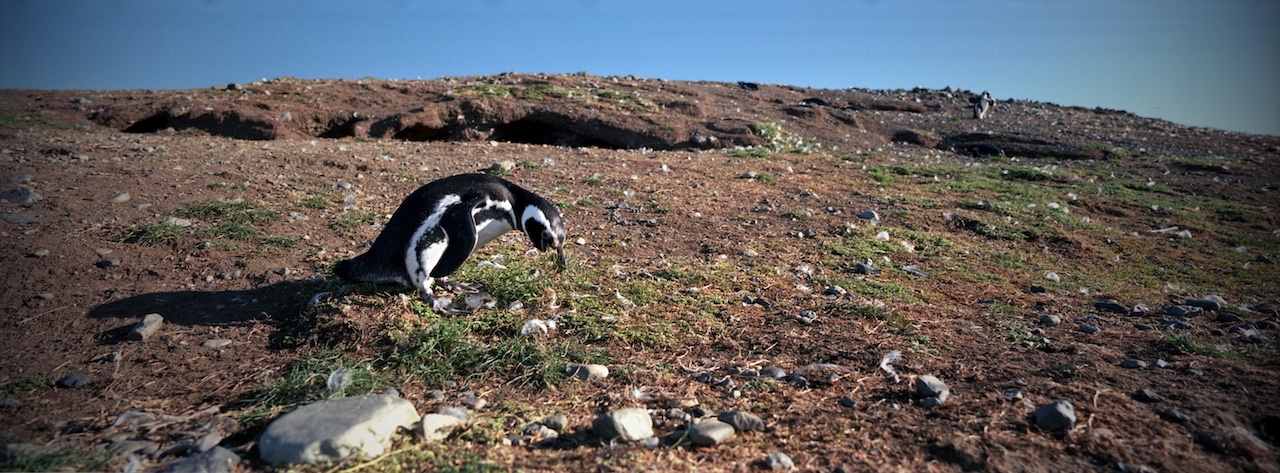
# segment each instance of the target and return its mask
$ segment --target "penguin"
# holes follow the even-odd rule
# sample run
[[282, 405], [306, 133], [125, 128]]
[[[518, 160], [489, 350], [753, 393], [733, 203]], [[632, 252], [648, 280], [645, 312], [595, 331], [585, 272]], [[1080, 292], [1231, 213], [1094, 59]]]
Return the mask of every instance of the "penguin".
[[539, 251], [556, 250], [560, 267], [565, 265], [563, 249], [566, 234], [561, 216], [555, 206], [536, 194], [498, 177], [476, 173], [450, 176], [433, 181], [417, 189], [402, 202], [368, 251], [356, 257], [337, 263], [333, 270], [340, 278], [354, 282], [395, 283], [418, 289], [425, 300], [434, 301], [433, 283], [455, 272], [474, 251], [508, 231], [518, 230], [527, 235]]
[[978, 99], [973, 105], [973, 111], [975, 119], [983, 120], [994, 105], [995, 102], [988, 91], [984, 91]]

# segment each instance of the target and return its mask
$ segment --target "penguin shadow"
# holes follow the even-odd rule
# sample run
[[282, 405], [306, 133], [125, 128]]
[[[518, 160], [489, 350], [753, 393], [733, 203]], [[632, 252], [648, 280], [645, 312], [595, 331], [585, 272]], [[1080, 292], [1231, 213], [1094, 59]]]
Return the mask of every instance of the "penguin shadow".
[[329, 286], [323, 281], [308, 280], [304, 281], [284, 281], [253, 289], [218, 291], [183, 291], [148, 293], [108, 302], [92, 308], [87, 317], [98, 319], [121, 319], [126, 324], [100, 333], [95, 337], [100, 345], [110, 345], [124, 342], [136, 324], [147, 314], [158, 313], [164, 318], [164, 323], [182, 326], [241, 326], [264, 323], [277, 326], [271, 337], [272, 347], [280, 347], [289, 330], [300, 323], [301, 316], [309, 299]]

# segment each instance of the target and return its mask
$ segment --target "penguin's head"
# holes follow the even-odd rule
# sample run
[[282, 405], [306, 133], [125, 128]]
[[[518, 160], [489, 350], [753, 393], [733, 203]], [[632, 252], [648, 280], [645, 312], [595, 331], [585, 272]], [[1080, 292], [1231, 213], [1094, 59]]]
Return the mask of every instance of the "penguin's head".
[[556, 208], [548, 202], [540, 198], [526, 206], [521, 217], [522, 229], [537, 249], [541, 251], [546, 251], [554, 248], [558, 254], [558, 263], [563, 267], [565, 261], [563, 246], [567, 237], [562, 219]]

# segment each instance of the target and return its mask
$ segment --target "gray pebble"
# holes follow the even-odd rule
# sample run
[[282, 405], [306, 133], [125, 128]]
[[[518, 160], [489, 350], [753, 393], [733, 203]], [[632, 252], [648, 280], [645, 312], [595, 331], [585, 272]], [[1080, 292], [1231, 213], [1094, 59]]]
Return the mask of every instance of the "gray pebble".
[[441, 400], [445, 399], [445, 395], [442, 391], [438, 390], [431, 390], [426, 393], [425, 397], [430, 400]]
[[158, 313], [152, 313], [144, 316], [133, 328], [128, 335], [129, 340], [144, 341], [158, 331], [165, 319]]
[[878, 223], [880, 220], [879, 214], [874, 211], [870, 210], [866, 210], [859, 213], [858, 217], [863, 219], [870, 220], [873, 225]]
[[1137, 369], [1146, 368], [1148, 364], [1144, 361], [1135, 359], [1123, 359], [1119, 364], [1120, 367], [1128, 369]]
[[1164, 398], [1150, 389], [1145, 388], [1137, 390], [1133, 395], [1133, 398], [1141, 402], [1150, 403], [1163, 401]]
[[198, 452], [205, 452], [219, 445], [224, 438], [222, 434], [215, 432], [210, 432], [200, 438], [193, 447]]
[[796, 320], [805, 325], [810, 325], [815, 322], [818, 317], [817, 312], [810, 310], [804, 310], [799, 313]]
[[1280, 328], [1280, 322], [1273, 320], [1269, 319], [1265, 319], [1257, 322], [1257, 327], [1261, 329], [1265, 329], [1272, 330]]
[[870, 264], [861, 262], [859, 262], [854, 265], [853, 271], [857, 274], [870, 275], [876, 275], [881, 273], [881, 269]]
[[1097, 310], [1123, 314], [1127, 314], [1131, 311], [1129, 308], [1113, 300], [1096, 302], [1094, 306]]
[[1079, 331], [1088, 334], [1093, 334], [1099, 332], [1100, 328], [1096, 324], [1086, 323], [1082, 323], [1078, 328]]
[[457, 418], [465, 422], [469, 422], [469, 414], [465, 408], [454, 406], [441, 406], [437, 409], [437, 413]]
[[717, 419], [730, 425], [739, 432], [752, 431], [765, 431], [765, 424], [763, 420], [751, 413], [740, 411], [729, 411], [718, 414]]
[[1000, 395], [1006, 400], [1011, 401], [1015, 401], [1023, 399], [1023, 395], [1021, 391], [1017, 389], [1011, 388], [1003, 391]]
[[907, 273], [917, 277], [927, 277], [927, 273], [921, 269], [914, 266], [906, 266], [901, 269]]
[[121, 456], [132, 454], [149, 455], [159, 451], [159, 444], [152, 441], [124, 439], [110, 442], [106, 448], [107, 451], [115, 454]]
[[671, 420], [686, 422], [690, 419], [691, 416], [683, 410], [676, 408], [668, 408], [664, 413], [664, 417]]
[[1163, 308], [1162, 312], [1166, 315], [1174, 317], [1181, 317], [1198, 315], [1204, 310], [1198, 307], [1187, 305], [1170, 305]]
[[1069, 401], [1060, 400], [1039, 407], [1035, 410], [1034, 415], [1037, 425], [1046, 430], [1053, 431], [1063, 431], [1071, 429], [1076, 421], [1076, 417], [1074, 407]]
[[791, 470], [795, 468], [794, 463], [790, 457], [784, 453], [779, 452], [775, 452], [767, 455], [765, 462], [767, 467], [772, 470]]
[[1156, 368], [1167, 369], [1172, 369], [1173, 365], [1162, 359], [1156, 359], [1153, 364]]
[[571, 363], [566, 365], [565, 369], [565, 373], [585, 381], [590, 380], [598, 380], [607, 378], [609, 374], [608, 368], [602, 365], [596, 364], [581, 364]]
[[95, 265], [101, 268], [108, 268], [115, 267], [120, 265], [120, 260], [116, 258], [105, 258], [98, 261]]
[[1148, 331], [1153, 330], [1156, 328], [1154, 326], [1147, 324], [1135, 324], [1134, 327], [1136, 330], [1143, 331]]
[[231, 344], [233, 342], [229, 339], [209, 339], [201, 343], [202, 348], [203, 347], [216, 349], [225, 347]]
[[1219, 313], [1215, 319], [1216, 322], [1227, 323], [1232, 323], [1244, 321], [1241, 317], [1235, 314], [1224, 312], [1221, 313]]
[[0, 216], [0, 220], [13, 224], [20, 224], [35, 223], [39, 221], [37, 217], [26, 213], [16, 212]]
[[846, 395], [841, 397], [838, 402], [842, 407], [851, 408], [856, 408], [858, 404], [856, 400]]
[[204, 473], [233, 473], [237, 464], [241, 461], [240, 457], [224, 447], [217, 446], [198, 454], [190, 456], [159, 471], [163, 473], [197, 472]]
[[1039, 323], [1044, 325], [1051, 326], [1055, 326], [1060, 325], [1061, 319], [1060, 315], [1056, 314], [1042, 314], [1039, 319]]
[[652, 419], [645, 408], [623, 408], [600, 415], [592, 423], [592, 428], [596, 435], [606, 440], [617, 439], [628, 442], [643, 440], [654, 436]]
[[751, 249], [746, 249], [740, 252], [741, 255], [747, 257], [757, 257], [759, 254], [755, 251]]
[[775, 367], [766, 367], [759, 372], [760, 376], [775, 379], [781, 379], [787, 377], [787, 372], [781, 368]]
[[1189, 422], [1189, 417], [1172, 408], [1162, 410], [1159, 414], [1161, 418], [1167, 421], [1175, 423], [1182, 424]]
[[10, 182], [19, 183], [27, 183], [33, 181], [33, 176], [28, 173], [21, 173], [6, 177], [6, 181]]
[[717, 419], [706, 419], [696, 423], [689, 429], [689, 438], [693, 445], [698, 446], [712, 446], [725, 442], [736, 433], [735, 427]]
[[1223, 299], [1221, 298], [1213, 299], [1207, 298], [1202, 299], [1187, 299], [1187, 306], [1194, 307], [1198, 307], [1204, 309], [1207, 311], [1221, 311], [1222, 307], [1224, 303], [1218, 301]]
[[567, 427], [567, 417], [562, 413], [557, 413], [548, 417], [542, 421], [542, 424], [551, 429], [558, 432], [563, 432]]
[[929, 399], [936, 399], [936, 404], [940, 404], [946, 400], [949, 396], [949, 388], [946, 384], [936, 377], [931, 375], [923, 375], [916, 378], [915, 383], [916, 394], [924, 399], [922, 405]]
[[118, 203], [123, 203], [131, 199], [130, 194], [126, 193], [121, 193], [108, 200], [109, 203], [117, 204]]
[[70, 389], [79, 389], [89, 383], [90, 378], [86, 373], [71, 373], [64, 376], [57, 380], [57, 386]]
[[26, 188], [19, 188], [7, 191], [0, 192], [0, 200], [6, 201], [12, 204], [24, 206], [29, 206], [40, 201], [43, 197], [31, 190]]

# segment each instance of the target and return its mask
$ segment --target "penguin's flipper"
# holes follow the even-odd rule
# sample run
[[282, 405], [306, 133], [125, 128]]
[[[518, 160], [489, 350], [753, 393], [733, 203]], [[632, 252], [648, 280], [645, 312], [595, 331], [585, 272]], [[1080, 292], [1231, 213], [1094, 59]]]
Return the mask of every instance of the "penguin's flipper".
[[457, 270], [474, 251], [478, 238], [473, 215], [473, 211], [479, 202], [461, 202], [446, 210], [441, 218], [439, 226], [446, 231], [447, 245], [439, 260], [430, 272], [430, 276], [437, 278], [447, 276]]

